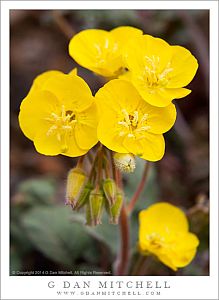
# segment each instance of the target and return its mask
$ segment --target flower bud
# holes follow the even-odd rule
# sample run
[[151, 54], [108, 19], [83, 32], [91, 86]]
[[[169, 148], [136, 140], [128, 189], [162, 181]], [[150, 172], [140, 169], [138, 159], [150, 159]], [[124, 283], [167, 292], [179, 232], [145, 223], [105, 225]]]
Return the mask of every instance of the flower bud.
[[113, 157], [114, 159], [115, 166], [121, 171], [126, 173], [130, 173], [134, 171], [136, 164], [135, 165], [135, 160], [134, 155], [127, 153], [128, 154], [115, 153]]
[[116, 195], [116, 199], [114, 205], [113, 204], [110, 208], [110, 223], [113, 224], [118, 224], [118, 222], [121, 210], [123, 203], [123, 193], [120, 191], [118, 191]]
[[107, 200], [108, 201], [110, 206], [111, 206], [115, 203], [116, 193], [117, 188], [115, 183], [113, 179], [109, 178], [108, 178], [104, 180], [103, 185], [103, 190]]
[[90, 209], [91, 217], [91, 225], [95, 226], [101, 224], [101, 218], [103, 210], [104, 201], [103, 192], [100, 190], [95, 189], [90, 193], [89, 200]]
[[74, 208], [77, 210], [78, 210], [85, 205], [86, 201], [87, 203], [89, 199], [89, 196], [92, 190], [93, 190], [93, 186], [89, 181], [84, 187], [80, 194], [80, 195], [77, 202], [76, 203]]
[[82, 169], [78, 168], [74, 168], [69, 171], [67, 179], [66, 192], [66, 204], [69, 204], [74, 208], [80, 194], [84, 186], [87, 179], [85, 172]]

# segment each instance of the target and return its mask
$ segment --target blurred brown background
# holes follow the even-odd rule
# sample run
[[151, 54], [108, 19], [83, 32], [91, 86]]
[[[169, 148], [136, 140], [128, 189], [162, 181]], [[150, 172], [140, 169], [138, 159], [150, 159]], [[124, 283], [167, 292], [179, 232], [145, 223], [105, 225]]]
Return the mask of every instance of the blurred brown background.
[[[162, 38], [171, 44], [176, 44], [187, 47], [199, 61], [199, 68], [195, 78], [188, 87], [193, 90], [189, 96], [175, 102], [178, 107], [177, 121], [173, 129], [165, 135], [166, 143], [166, 154], [162, 160], [154, 164], [148, 184], [137, 205], [132, 218], [132, 248], [136, 252], [137, 232], [137, 217], [139, 210], [156, 201], [167, 201], [181, 207], [187, 212], [191, 226], [191, 230], [199, 236], [201, 243], [196, 258], [190, 266], [175, 273], [163, 266], [153, 258], [149, 259], [148, 266], [145, 275], [208, 275], [208, 214], [209, 172], [208, 145], [209, 87], [208, 45], [209, 41], [209, 14], [207, 10], [77, 10], [53, 11], [49, 10], [11, 10], [10, 15], [11, 32], [10, 41], [11, 124], [11, 160], [10, 164], [11, 174], [11, 274], [18, 270], [88, 270], [111, 271], [118, 246], [118, 242], [111, 243], [118, 240], [118, 228], [112, 225], [105, 224], [96, 229], [89, 229], [75, 222], [74, 217], [69, 208], [64, 207], [64, 186], [68, 170], [74, 165], [76, 160], [62, 156], [50, 157], [41, 155], [36, 152], [31, 141], [24, 136], [18, 125], [18, 116], [20, 103], [27, 93], [34, 78], [45, 70], [56, 69], [67, 73], [77, 66], [79, 75], [86, 79], [94, 94], [101, 85], [99, 79], [89, 71], [77, 65], [68, 54], [68, 42], [75, 33], [87, 28], [97, 28], [109, 30], [117, 26], [126, 25], [138, 27], [148, 34]], [[131, 197], [140, 178], [142, 170], [140, 161], [134, 175], [127, 175], [124, 179], [127, 200]]]

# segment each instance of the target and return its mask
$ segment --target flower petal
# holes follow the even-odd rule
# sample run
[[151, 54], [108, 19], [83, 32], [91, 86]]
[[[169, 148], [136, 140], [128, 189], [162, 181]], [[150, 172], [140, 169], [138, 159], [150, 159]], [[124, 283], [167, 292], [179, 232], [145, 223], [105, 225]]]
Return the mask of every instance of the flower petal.
[[22, 102], [20, 107], [19, 120], [19, 124], [23, 132], [29, 139], [33, 140], [38, 131], [40, 127], [49, 128], [49, 123], [45, 120], [55, 108], [59, 104], [58, 100], [52, 93], [45, 91], [40, 91], [36, 90], [28, 94], [26, 98]]
[[147, 132], [144, 137], [138, 140], [133, 138], [134, 137], [126, 137], [123, 143], [123, 144], [128, 151], [146, 160], [151, 161], [157, 161], [161, 159], [163, 157], [165, 149], [165, 142], [163, 136], [163, 135], [152, 134], [152, 133]]
[[165, 107], [156, 107], [146, 103], [147, 102], [141, 102], [140, 106], [139, 104], [139, 109], [145, 113], [148, 113], [147, 124], [151, 128], [147, 131], [156, 134], [161, 134], [167, 132], [174, 125], [176, 118], [176, 110], [175, 105], [171, 104]]
[[150, 206], [148, 209], [141, 211], [139, 215], [140, 225], [145, 234], [153, 232], [157, 232], [162, 236], [168, 236], [172, 232], [188, 232], [188, 222], [186, 217], [183, 211], [176, 207], [171, 204], [163, 202], [159, 202]]
[[112, 35], [108, 32], [104, 30], [96, 29], [89, 29], [80, 32], [73, 37], [70, 42], [69, 47], [69, 52], [76, 62], [82, 66], [91, 70], [101, 75], [106, 76], [113, 76], [116, 71], [122, 66], [122, 59], [121, 55], [117, 51], [115, 41]]
[[127, 153], [126, 149], [123, 145], [124, 136], [119, 135], [117, 123], [117, 119], [116, 119], [115, 115], [111, 114], [107, 114], [103, 115], [99, 123], [97, 132], [98, 138], [103, 145], [104, 145], [111, 150], [121, 153]]
[[31, 92], [34, 91], [42, 89], [44, 85], [47, 80], [55, 75], [57, 75], [64, 74], [60, 71], [54, 70], [50, 70], [45, 72], [44, 72], [36, 77], [34, 80], [30, 90]]
[[[64, 148], [62, 144], [61, 147], [61, 154], [66, 156], [73, 157], [77, 157], [83, 155], [88, 152], [89, 148], [85, 149], [81, 149], [78, 144], [76, 140], [76, 138], [74, 134], [70, 135], [66, 135], [66, 138]], [[65, 147], [66, 144], [66, 149]]]
[[122, 109], [126, 109], [128, 111], [135, 111], [139, 103], [139, 101], [143, 101], [142, 100], [140, 96], [132, 84], [126, 80], [114, 79], [105, 84], [97, 93], [95, 96], [96, 101], [102, 113], [109, 109], [115, 111], [113, 112], [121, 113]]
[[129, 26], [119, 26], [121, 27], [117, 27], [111, 30], [110, 33], [114, 38], [117, 43], [119, 47], [119, 50], [122, 49], [127, 42], [128, 41], [135, 38], [135, 37], [142, 36], [143, 32], [143, 31], [137, 28]]
[[34, 139], [34, 145], [38, 153], [46, 155], [50, 156], [54, 156], [57, 155], [61, 153], [61, 148], [60, 144], [57, 139], [56, 135], [47, 135], [47, 130], [41, 128], [41, 130], [39, 130]]
[[82, 111], [91, 105], [93, 101], [93, 97], [91, 91], [89, 87], [84, 80], [80, 77], [75, 75], [75, 76], [63, 74], [56, 74], [48, 79], [45, 83], [43, 89], [51, 92], [56, 95], [56, 96], [63, 105], [65, 105], [66, 110], [72, 110], [73, 107], [75, 111]]
[[166, 66], [170, 60], [172, 56], [172, 50], [170, 45], [162, 39], [158, 38], [148, 35], [143, 35], [132, 40], [127, 43], [124, 52], [124, 57], [127, 64], [128, 69], [138, 74], [143, 74], [146, 67], [151, 68], [152, 64], [156, 61], [157, 72], [161, 72]]
[[169, 88], [180, 88], [185, 86], [189, 84], [192, 80], [195, 75], [198, 68], [198, 63], [196, 59], [191, 53], [190, 51], [183, 47], [179, 46], [171, 46], [173, 53], [173, 55], [171, 61], [171, 66], [173, 69], [171, 73], [170, 74], [170, 79], [166, 87]]
[[79, 115], [79, 119], [75, 126], [75, 135], [76, 141], [80, 148], [83, 149], [90, 149], [98, 142], [97, 135], [97, 130], [98, 120], [97, 109], [95, 103], [93, 103], [89, 108], [84, 111]]

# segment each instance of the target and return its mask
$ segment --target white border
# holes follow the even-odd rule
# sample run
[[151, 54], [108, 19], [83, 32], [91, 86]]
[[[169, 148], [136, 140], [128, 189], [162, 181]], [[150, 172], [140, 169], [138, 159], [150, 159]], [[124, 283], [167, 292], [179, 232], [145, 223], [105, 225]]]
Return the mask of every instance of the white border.
[[[2, 147], [1, 158], [1, 201], [1, 225], [2, 247], [1, 257], [2, 269], [2, 299], [71, 299], [73, 296], [57, 296], [54, 289], [49, 289], [46, 284], [53, 279], [58, 286], [64, 280], [71, 281], [76, 279], [76, 277], [51, 277], [53, 276], [43, 277], [33, 276], [17, 277], [9, 276], [9, 254], [8, 250], [9, 240], [9, 9], [85, 9], [114, 9], [124, 9], [128, 9], [210, 9], [210, 105], [210, 197], [211, 201], [210, 210], [210, 234], [211, 238], [210, 243], [210, 276], [199, 276], [187, 277], [183, 276], [169, 277], [158, 276], [148, 277], [103, 277], [78, 277], [76, 281], [92, 280], [92, 286], [90, 290], [96, 291], [99, 280], [108, 280], [113, 281], [122, 280], [126, 281], [135, 280], [149, 280], [156, 281], [167, 280], [171, 287], [170, 289], [162, 290], [161, 296], [153, 296], [152, 299], [218, 299], [218, 240], [216, 241], [218, 234], [218, 169], [215, 167], [218, 166], [218, 1], [105, 1], [6, 1], [1, 3], [1, 77], [2, 81], [1, 100], [1, 143]], [[118, 296], [104, 296], [105, 299], [150, 299], [151, 296]], [[86, 296], [85, 299], [97, 299], [97, 296]], [[84, 299], [82, 295], [77, 295], [77, 299]]]

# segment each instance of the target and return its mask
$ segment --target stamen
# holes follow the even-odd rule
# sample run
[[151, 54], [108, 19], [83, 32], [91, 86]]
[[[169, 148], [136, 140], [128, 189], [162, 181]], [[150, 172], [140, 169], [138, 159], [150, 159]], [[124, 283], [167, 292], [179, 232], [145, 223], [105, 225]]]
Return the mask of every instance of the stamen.
[[125, 132], [124, 131], [120, 131], [119, 134], [120, 138], [121, 137], [125, 135]]
[[122, 114], [124, 115], [125, 121], [128, 125], [131, 125], [131, 122], [130, 121], [128, 112], [124, 109], [122, 109]]
[[47, 136], [50, 136], [54, 131], [55, 129], [56, 131], [57, 127], [58, 126], [55, 125], [51, 126], [47, 132]]
[[138, 111], [135, 111], [133, 117], [134, 117], [132, 121], [132, 125], [135, 126], [137, 125], [138, 121], [139, 114], [138, 116]]
[[150, 129], [152, 127], [150, 126], [144, 126], [142, 127], [141, 127], [137, 129], [136, 128], [136, 132], [146, 131]]
[[139, 125], [142, 125], [148, 118], [148, 114], [144, 114], [139, 123]]
[[126, 127], [127, 128], [129, 128], [129, 126], [125, 121], [122, 121], [118, 122], [118, 124]]

